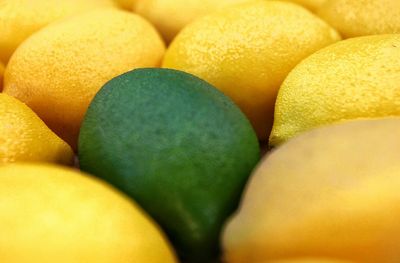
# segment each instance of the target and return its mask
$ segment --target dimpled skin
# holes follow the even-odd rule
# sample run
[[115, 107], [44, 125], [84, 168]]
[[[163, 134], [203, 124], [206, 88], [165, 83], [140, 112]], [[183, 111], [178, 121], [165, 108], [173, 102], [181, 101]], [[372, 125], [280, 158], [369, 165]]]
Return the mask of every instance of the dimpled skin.
[[56, 136], [31, 109], [21, 102], [14, 98], [5, 94], [0, 93], [0, 164], [25, 161], [37, 162], [54, 162], [62, 164], [72, 164], [73, 158], [73, 153], [69, 145]]
[[311, 10], [311, 11], [315, 11], [327, 0], [283, 0], [286, 1], [291, 2], [302, 5], [307, 8]]
[[276, 102], [274, 124], [270, 138], [270, 145], [275, 146], [302, 132], [316, 127], [346, 120], [362, 118], [374, 118], [400, 115], [400, 91], [399, 87], [400, 77], [400, 35], [394, 34], [392, 35], [368, 36], [346, 40], [330, 46], [312, 55], [300, 63], [289, 75], [281, 86]]
[[225, 220], [236, 208], [240, 195], [249, 175], [259, 159], [259, 146], [256, 135], [249, 122], [244, 115], [232, 101], [206, 82], [186, 73], [168, 69], [137, 69], [113, 79], [102, 88], [91, 104], [84, 120], [79, 139], [79, 160], [82, 169], [106, 180], [130, 195], [164, 228], [185, 262], [207, 262], [216, 255], [219, 247], [220, 230]]
[[47, 125], [74, 148], [76, 147], [80, 124], [90, 101], [103, 84], [112, 78], [129, 70], [140, 67], [152, 67], [160, 64], [165, 49], [164, 44], [155, 29], [144, 19], [134, 14], [116, 9], [102, 9], [104, 10], [93, 11], [47, 27], [31, 37], [20, 46], [6, 67], [4, 87], [4, 92], [16, 97], [27, 104], [44, 120]]
[[224, 250], [228, 263], [256, 263], [276, 259], [286, 259], [300, 257], [334, 258], [366, 263], [396, 263], [400, 257], [400, 191], [400, 165], [399, 161], [400, 151], [400, 118], [389, 118], [388, 119], [351, 121], [341, 124], [317, 129], [301, 135], [278, 148], [269, 155], [258, 165], [247, 186], [239, 211], [230, 221], [225, 229], [223, 237]]
[[164, 38], [168, 43], [172, 41], [179, 31], [191, 22], [197, 18], [227, 6], [251, 1], [253, 0], [174, 0], [138, 0], [134, 11], [146, 18], [155, 25]]
[[317, 14], [340, 32], [344, 38], [349, 38], [368, 35], [400, 33], [400, 0], [395, 0], [327, 0], [325, 4], [319, 10]]
[[163, 63], [163, 67], [181, 70], [194, 74], [211, 83], [235, 101], [251, 121], [260, 139], [267, 139], [272, 125], [273, 111], [277, 90], [288, 73], [298, 62], [315, 51], [339, 40], [338, 34], [324, 22], [302, 7], [289, 3], [277, 1], [256, 1], [235, 6], [199, 19], [186, 27], [175, 39], [167, 50]]
[[43, 27], [56, 20], [98, 8], [114, 6], [113, 0], [27, 0], [2, 0], [0, 3], [0, 23], [1, 27], [0, 42], [0, 60], [6, 63], [17, 47], [29, 36]]
[[0, 240], [0, 261], [10, 263], [26, 263], [30, 262], [53, 263], [85, 263], [89, 262], [104, 263], [130, 263], [134, 262], [159, 263], [176, 263], [175, 257], [163, 234], [154, 223], [135, 203], [104, 183], [75, 170], [50, 165], [38, 164], [15, 164], [0, 167], [0, 227], [1, 231]]

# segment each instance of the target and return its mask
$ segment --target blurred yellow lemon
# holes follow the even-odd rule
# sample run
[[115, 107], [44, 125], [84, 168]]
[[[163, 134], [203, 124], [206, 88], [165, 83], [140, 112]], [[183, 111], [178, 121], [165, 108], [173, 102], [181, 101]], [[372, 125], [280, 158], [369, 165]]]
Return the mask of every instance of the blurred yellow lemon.
[[315, 11], [327, 0], [282, 0], [285, 1], [296, 3], [301, 5], [311, 10], [311, 11]]
[[17, 47], [28, 37], [35, 32], [43, 27], [56, 20], [84, 12], [92, 9], [104, 7], [114, 6], [112, 0], [34, 0], [2, 0], [0, 3], [0, 23], [1, 27], [0, 42], [0, 61], [7, 62], [9, 58]]
[[223, 244], [226, 258], [228, 263], [255, 263], [272, 260], [302, 257], [333, 258], [366, 263], [396, 263], [400, 257], [400, 192], [400, 136], [400, 118], [389, 119], [354, 121], [339, 125], [317, 129], [294, 138], [271, 153], [258, 165], [246, 189], [239, 211], [229, 222], [223, 236]]
[[2, 63], [0, 61], [0, 92], [2, 89], [3, 85], [3, 81], [4, 67]]
[[56, 136], [31, 109], [21, 102], [14, 98], [5, 94], [0, 93], [0, 164], [12, 162], [30, 161], [41, 162], [55, 162], [63, 164], [71, 164], [73, 160], [73, 153], [69, 145]]
[[49, 165], [14, 164], [0, 167], [0, 227], [1, 231], [0, 240], [0, 261], [10, 263], [38, 262], [45, 263], [85, 263], [89, 262], [104, 263], [130, 263], [134, 262], [163, 263], [176, 263], [175, 257], [163, 234], [150, 218], [134, 203], [106, 184], [73, 170]]
[[132, 11], [132, 8], [133, 10], [135, 3], [138, 1], [136, 0], [114, 0], [119, 6], [125, 9]]
[[163, 62], [163, 67], [181, 70], [194, 74], [209, 82], [229, 96], [236, 102], [251, 121], [260, 139], [267, 139], [272, 125], [273, 111], [277, 91], [281, 83], [292, 68], [301, 60], [319, 49], [339, 40], [338, 33], [324, 22], [305, 9], [295, 4], [278, 1], [256, 1], [234, 6], [208, 16], [203, 17], [189, 25], [177, 36], [168, 49]]
[[327, 0], [318, 12], [320, 16], [339, 31], [343, 37], [348, 38], [368, 35], [383, 34], [400, 33], [400, 0]]
[[150, 22], [154, 24], [161, 33], [163, 37], [167, 42], [171, 42], [178, 32], [188, 24], [197, 18], [227, 6], [250, 1], [252, 0], [172, 0], [136, 0], [135, 11], [137, 13], [148, 19]]
[[373, 118], [389, 116], [400, 116], [400, 91], [399, 87], [400, 75], [400, 34], [369, 36], [350, 39], [332, 45], [310, 56], [293, 69], [280, 88], [276, 103], [274, 123], [270, 139], [270, 145], [275, 146], [300, 133], [316, 127], [345, 120], [364, 118]]
[[102, 9], [104, 10], [93, 11], [49, 26], [32, 36], [19, 47], [7, 65], [4, 78], [4, 92], [18, 98], [32, 108], [46, 123], [53, 130], [75, 148], [80, 125], [89, 103], [101, 86], [114, 77], [135, 68], [142, 67], [154, 67], [160, 64], [165, 48], [161, 38], [153, 27], [141, 17], [131, 13], [114, 9]]

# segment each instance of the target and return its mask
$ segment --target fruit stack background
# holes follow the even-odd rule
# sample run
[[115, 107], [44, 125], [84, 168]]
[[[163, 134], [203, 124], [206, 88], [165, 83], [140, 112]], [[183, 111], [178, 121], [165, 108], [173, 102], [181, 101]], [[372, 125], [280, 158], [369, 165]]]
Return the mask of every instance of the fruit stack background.
[[2, 0], [0, 7], [0, 262], [9, 263], [117, 263], [395, 263], [400, 262], [400, 136], [400, 0], [39, 0]]

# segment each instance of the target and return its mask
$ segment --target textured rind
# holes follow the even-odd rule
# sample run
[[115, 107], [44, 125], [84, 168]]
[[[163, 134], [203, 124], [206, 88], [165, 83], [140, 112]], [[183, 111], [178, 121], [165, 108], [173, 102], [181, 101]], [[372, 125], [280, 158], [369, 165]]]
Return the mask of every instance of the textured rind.
[[137, 0], [135, 8], [135, 12], [149, 20], [153, 24], [154, 24], [167, 42], [171, 42], [178, 32], [189, 23], [202, 16], [216, 11], [222, 8], [240, 3], [248, 2], [253, 0], [174, 0]]
[[166, 53], [163, 63], [163, 67], [181, 70], [191, 73], [211, 83], [235, 101], [251, 121], [260, 139], [267, 139], [272, 125], [273, 111], [277, 90], [286, 76], [294, 66], [307, 56], [320, 49], [341, 39], [336, 31], [310, 12], [300, 6], [291, 3], [276, 1], [256, 1], [235, 6], [199, 19], [184, 28], [171, 44]]
[[225, 256], [228, 263], [255, 263], [272, 260], [301, 257], [334, 258], [366, 263], [388, 263], [397, 262], [400, 257], [400, 203], [400, 165], [399, 161], [400, 151], [400, 118], [387, 118], [389, 119], [353, 121], [317, 129], [303, 134], [282, 145], [262, 160], [250, 178], [239, 211], [226, 226], [223, 237]]
[[396, 0], [327, 0], [325, 4], [318, 10], [318, 15], [339, 31], [344, 38], [349, 38], [361, 36], [380, 34], [389, 34], [400, 33], [400, 1]]
[[160, 64], [165, 48], [164, 44], [155, 29], [144, 19], [134, 14], [116, 9], [103, 9], [84, 14], [47, 27], [31, 37], [20, 46], [6, 67], [4, 87], [4, 92], [16, 97], [24, 102], [38, 114], [53, 131], [75, 148], [81, 121], [92, 98], [105, 82], [118, 75], [138, 67], [152, 67]]
[[191, 262], [205, 262], [216, 255], [218, 249], [220, 229], [225, 219], [235, 209], [243, 187], [252, 169], [259, 159], [259, 148], [257, 138], [249, 122], [233, 102], [209, 84], [191, 75], [179, 71], [163, 69], [138, 69], [120, 76], [107, 83], [96, 96], [90, 106], [82, 126], [79, 141], [79, 157], [81, 168], [108, 181], [130, 195], [165, 229], [183, 257]]
[[400, 77], [400, 34], [369, 36], [350, 39], [336, 43], [312, 55], [303, 61], [292, 70], [280, 88], [276, 103], [274, 123], [270, 138], [270, 145], [275, 146], [284, 142], [300, 133], [316, 127], [346, 120], [362, 118], [375, 118], [400, 115], [400, 91], [399, 87]]
[[57, 20], [79, 14], [93, 9], [114, 6], [113, 0], [33, 0], [2, 0], [0, 3], [0, 23], [1, 27], [0, 42], [0, 61], [7, 62], [14, 51], [23, 41], [35, 32], [49, 24]]
[[40, 164], [14, 164], [0, 167], [0, 226], [1, 230], [0, 241], [0, 261], [10, 263], [34, 262], [51, 263], [85, 263], [89, 262], [104, 263], [130, 263], [134, 262], [163, 263], [176, 263], [175, 257], [172, 250], [163, 234], [151, 219], [133, 202], [103, 182], [75, 170]]
[[45, 162], [53, 162], [63, 164], [72, 164], [73, 158], [73, 153], [68, 144], [63, 141], [52, 132], [35, 113], [24, 104], [13, 97], [0, 93], [0, 164], [15, 162], [32, 162], [36, 161]]

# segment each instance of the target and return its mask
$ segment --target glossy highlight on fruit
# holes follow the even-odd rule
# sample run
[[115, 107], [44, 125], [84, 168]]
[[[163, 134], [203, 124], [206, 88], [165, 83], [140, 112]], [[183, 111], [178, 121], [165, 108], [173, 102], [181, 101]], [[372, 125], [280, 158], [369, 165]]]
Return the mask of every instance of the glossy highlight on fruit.
[[253, 1], [227, 8], [199, 19], [187, 26], [174, 40], [169, 47], [163, 61], [163, 67], [181, 70], [195, 75], [209, 82], [235, 101], [250, 120], [260, 139], [265, 141], [268, 137], [272, 126], [274, 106], [277, 92], [282, 82], [287, 75], [301, 60], [318, 50], [339, 40], [340, 38], [336, 31], [323, 21], [307, 10], [292, 3], [277, 1]]
[[191, 262], [205, 262], [217, 256], [221, 228], [225, 220], [235, 209], [248, 176], [259, 159], [259, 147], [256, 135], [249, 122], [233, 102], [208, 83], [190, 74], [170, 69], [137, 69], [117, 77], [106, 84], [95, 97], [90, 106], [84, 120], [79, 137], [79, 157], [81, 169], [108, 181], [132, 197], [161, 225], [177, 248], [182, 258]]

